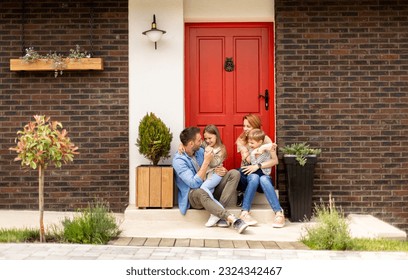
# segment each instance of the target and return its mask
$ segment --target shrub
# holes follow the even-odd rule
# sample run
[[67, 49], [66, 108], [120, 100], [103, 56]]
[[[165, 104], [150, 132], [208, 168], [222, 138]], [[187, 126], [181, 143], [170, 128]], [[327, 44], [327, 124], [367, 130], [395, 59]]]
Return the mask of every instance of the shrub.
[[161, 119], [157, 117], [154, 113], [150, 113], [145, 115], [143, 119], [140, 121], [138, 133], [138, 137], [136, 145], [139, 149], [139, 153], [143, 155], [155, 165], [158, 165], [158, 162], [163, 158], [168, 158], [170, 155], [170, 148], [173, 135], [171, 133], [169, 128], [165, 125]]
[[75, 217], [71, 220], [70, 218], [66, 218], [62, 221], [63, 227], [63, 236], [64, 240], [71, 243], [94, 244], [107, 244], [112, 238], [116, 238], [120, 233], [115, 217], [104, 203], [97, 202], [94, 206], [90, 205], [86, 209], [82, 210], [81, 215]]
[[296, 159], [302, 167], [305, 165], [307, 161], [307, 156], [319, 155], [321, 153], [321, 149], [316, 149], [310, 148], [310, 146], [305, 142], [301, 143], [296, 143], [289, 145], [287, 145], [279, 149], [286, 155], [292, 155], [296, 156]]
[[301, 242], [313, 249], [322, 250], [346, 250], [352, 248], [352, 239], [348, 228], [348, 224], [342, 212], [337, 211], [334, 205], [334, 200], [333, 202], [330, 196], [328, 207], [323, 204], [319, 205], [315, 205], [314, 214], [316, 221], [316, 225], [305, 225], [306, 235], [301, 236]]

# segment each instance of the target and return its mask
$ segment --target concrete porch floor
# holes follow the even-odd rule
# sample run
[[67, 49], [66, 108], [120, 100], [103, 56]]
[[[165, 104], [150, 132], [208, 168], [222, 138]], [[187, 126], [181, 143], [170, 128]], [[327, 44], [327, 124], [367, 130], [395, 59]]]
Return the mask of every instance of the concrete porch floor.
[[[138, 209], [134, 207], [128, 207], [124, 213], [116, 213], [115, 215], [122, 231], [120, 238], [159, 238], [170, 239], [227, 240], [233, 241], [235, 240], [258, 241], [293, 242], [297, 242], [304, 231], [304, 227], [307, 223], [292, 223], [287, 219], [285, 228], [274, 228], [271, 226], [273, 218], [273, 213], [270, 209], [256, 208], [252, 210], [253, 216], [259, 221], [258, 225], [248, 228], [244, 234], [239, 234], [231, 228], [220, 228], [214, 227], [208, 228], [203, 225], [209, 217], [205, 210], [188, 210], [187, 215], [183, 216], [180, 213], [178, 208], [166, 209]], [[352, 214], [348, 216], [350, 232], [353, 237], [386, 238], [391, 239], [406, 240], [407, 237], [405, 232], [382, 221], [370, 215], [364, 215]], [[39, 220], [39, 215], [38, 211], [15, 210], [0, 210], [0, 228], [38, 228]], [[71, 217], [77, 213], [71, 212], [65, 212], [45, 211], [44, 216], [44, 222], [46, 226], [59, 225], [64, 217]], [[230, 211], [239, 216], [240, 209], [236, 208]]]

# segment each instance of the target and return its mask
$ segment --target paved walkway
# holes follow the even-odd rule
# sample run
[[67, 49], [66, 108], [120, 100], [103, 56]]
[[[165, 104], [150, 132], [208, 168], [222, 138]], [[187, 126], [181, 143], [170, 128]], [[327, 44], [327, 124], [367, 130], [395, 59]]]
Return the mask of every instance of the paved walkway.
[[408, 253], [404, 252], [361, 252], [339, 251], [327, 251], [282, 249], [268, 249], [210, 248], [188, 247], [161, 247], [139, 246], [94, 245], [66, 244], [54, 244], [50, 243], [44, 244], [22, 244], [6, 243], [0, 245], [0, 260], [352, 260], [406, 260], [405, 265], [408, 265]]

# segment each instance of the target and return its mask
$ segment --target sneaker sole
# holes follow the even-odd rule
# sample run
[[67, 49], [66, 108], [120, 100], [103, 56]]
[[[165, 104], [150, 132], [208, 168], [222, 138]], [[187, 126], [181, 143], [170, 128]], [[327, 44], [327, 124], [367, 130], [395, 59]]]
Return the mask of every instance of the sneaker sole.
[[275, 228], [282, 228], [286, 225], [276, 224], [271, 225]]
[[212, 227], [216, 225], [218, 224], [216, 223], [218, 223], [220, 219], [214, 222], [210, 223], [207, 222], [205, 225], [207, 227]]
[[249, 225], [247, 224], [243, 225], [240, 229], [239, 227], [238, 233], [241, 234], [247, 229]]

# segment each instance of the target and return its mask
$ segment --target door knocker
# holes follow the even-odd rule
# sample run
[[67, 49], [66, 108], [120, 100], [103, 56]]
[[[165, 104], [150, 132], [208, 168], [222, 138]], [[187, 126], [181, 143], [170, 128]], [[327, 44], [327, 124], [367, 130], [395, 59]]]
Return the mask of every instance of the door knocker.
[[233, 58], [231, 57], [226, 57], [225, 61], [224, 66], [225, 71], [230, 72], [232, 72], [234, 69], [234, 65]]

